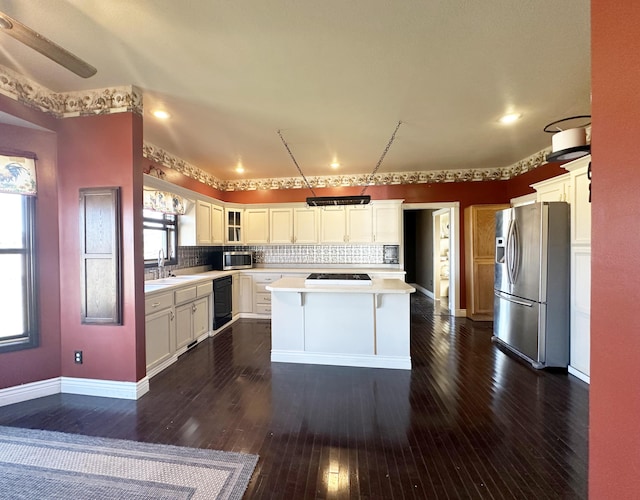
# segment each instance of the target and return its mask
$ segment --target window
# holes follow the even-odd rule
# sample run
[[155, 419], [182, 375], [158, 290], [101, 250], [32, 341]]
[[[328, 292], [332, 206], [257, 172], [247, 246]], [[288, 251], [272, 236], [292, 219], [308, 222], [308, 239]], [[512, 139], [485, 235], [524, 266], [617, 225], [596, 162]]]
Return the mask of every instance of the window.
[[30, 348], [38, 345], [35, 275], [34, 235], [35, 231], [35, 197], [16, 194], [0, 193], [0, 212], [4, 215], [0, 237], [0, 268], [2, 272], [2, 287], [0, 287], [0, 316], [3, 320], [0, 324], [0, 352]]
[[145, 209], [143, 213], [144, 260], [146, 267], [157, 267], [161, 250], [166, 265], [174, 265], [178, 263], [177, 258], [177, 238], [178, 234], [177, 225], [177, 215], [161, 213]]

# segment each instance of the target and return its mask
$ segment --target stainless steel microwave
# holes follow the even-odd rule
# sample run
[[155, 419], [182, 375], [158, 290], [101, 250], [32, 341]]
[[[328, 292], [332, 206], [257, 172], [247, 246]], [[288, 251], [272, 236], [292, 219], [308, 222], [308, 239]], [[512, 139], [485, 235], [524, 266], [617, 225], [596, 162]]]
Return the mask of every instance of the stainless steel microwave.
[[213, 268], [217, 270], [224, 270], [245, 269], [253, 267], [253, 252], [249, 251], [219, 251], [213, 253]]

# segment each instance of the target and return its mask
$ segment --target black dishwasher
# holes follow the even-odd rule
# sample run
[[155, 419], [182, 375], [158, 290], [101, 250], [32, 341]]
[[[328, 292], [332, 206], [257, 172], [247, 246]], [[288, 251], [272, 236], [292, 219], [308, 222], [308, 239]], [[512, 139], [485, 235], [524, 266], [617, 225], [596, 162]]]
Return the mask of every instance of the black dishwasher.
[[213, 280], [213, 313], [213, 329], [216, 330], [220, 328], [232, 319], [232, 276], [226, 276]]

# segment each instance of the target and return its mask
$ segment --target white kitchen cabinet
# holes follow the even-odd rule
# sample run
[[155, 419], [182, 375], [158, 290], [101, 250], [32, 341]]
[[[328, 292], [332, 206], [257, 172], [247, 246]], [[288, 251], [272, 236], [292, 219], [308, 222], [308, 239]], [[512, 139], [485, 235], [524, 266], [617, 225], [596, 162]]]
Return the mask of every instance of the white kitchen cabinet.
[[178, 289], [174, 292], [176, 305], [175, 309], [176, 329], [176, 351], [188, 345], [197, 340], [203, 335], [210, 331], [212, 323], [211, 312], [212, 281], [203, 283]]
[[249, 274], [241, 273], [239, 277], [239, 288], [238, 313], [253, 313], [253, 277]]
[[394, 244], [400, 244], [401, 236], [401, 219], [402, 213], [400, 200], [393, 200], [392, 202], [380, 201], [372, 202], [373, 222], [373, 242], [377, 243]]
[[244, 238], [243, 242], [247, 244], [264, 244], [269, 243], [269, 208], [253, 208], [244, 210]]
[[292, 208], [269, 208], [269, 242], [273, 244], [290, 244], [294, 242], [294, 212]]
[[232, 277], [232, 316], [236, 316], [240, 311], [240, 275], [236, 273]]
[[562, 201], [571, 203], [571, 182], [570, 175], [569, 173], [561, 175], [533, 184], [532, 187], [536, 190], [538, 202], [555, 202]]
[[204, 246], [212, 244], [212, 204], [201, 200], [196, 200], [190, 207], [186, 214], [178, 216], [179, 230], [178, 234], [180, 246]]
[[319, 210], [314, 207], [298, 207], [293, 209], [293, 221], [294, 227], [293, 231], [294, 235], [294, 243], [299, 244], [314, 244], [318, 242]]
[[373, 241], [373, 219], [371, 205], [354, 205], [345, 207], [346, 220], [347, 224], [346, 241], [349, 243], [368, 243]]
[[212, 204], [211, 207], [211, 243], [214, 245], [223, 245], [225, 241], [224, 236], [225, 232], [224, 227], [224, 207]]
[[344, 207], [340, 206], [324, 206], [320, 211], [320, 243], [346, 243], [346, 219]]
[[281, 278], [281, 274], [254, 273], [253, 278], [253, 288], [254, 292], [253, 297], [253, 312], [260, 315], [271, 316], [271, 293], [265, 287], [269, 285]]
[[591, 205], [589, 201], [589, 190], [588, 167], [592, 156], [588, 155], [562, 166], [569, 171], [570, 178], [571, 220], [571, 246], [570, 339], [570, 358], [569, 373], [588, 383], [590, 382], [590, 302], [591, 280]]
[[146, 363], [147, 375], [152, 376], [153, 372], [170, 359], [175, 350], [175, 329], [173, 301], [173, 292], [155, 294], [145, 297], [145, 333]]
[[225, 208], [226, 220], [226, 243], [233, 244], [243, 243], [243, 210], [239, 208]]

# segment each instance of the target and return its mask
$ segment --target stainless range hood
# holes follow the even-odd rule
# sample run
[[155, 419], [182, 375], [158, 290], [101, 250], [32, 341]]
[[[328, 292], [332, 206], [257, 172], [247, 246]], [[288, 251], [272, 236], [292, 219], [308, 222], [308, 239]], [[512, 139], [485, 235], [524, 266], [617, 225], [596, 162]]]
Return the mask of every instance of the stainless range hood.
[[364, 195], [360, 196], [346, 196], [324, 197], [307, 197], [306, 200], [307, 205], [319, 207], [324, 206], [332, 206], [355, 205], [365, 205], [370, 203], [371, 199], [370, 195]]

